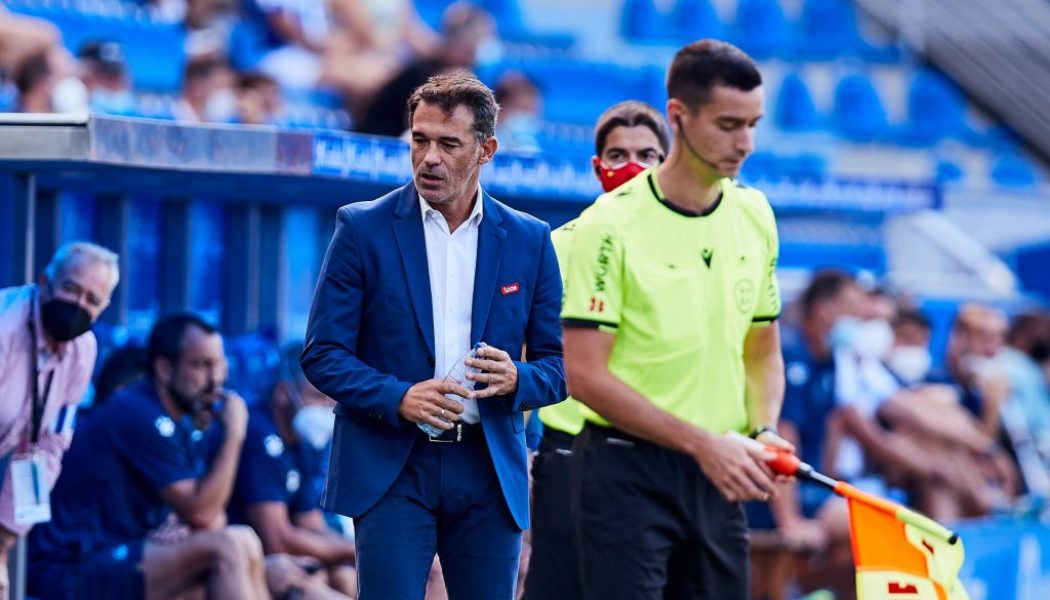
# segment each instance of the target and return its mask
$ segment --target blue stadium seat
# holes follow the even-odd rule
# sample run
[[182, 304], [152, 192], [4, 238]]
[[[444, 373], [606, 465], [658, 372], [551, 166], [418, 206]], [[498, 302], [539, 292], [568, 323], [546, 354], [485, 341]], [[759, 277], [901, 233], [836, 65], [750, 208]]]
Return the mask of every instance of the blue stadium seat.
[[819, 181], [825, 178], [827, 167], [825, 158], [819, 155], [810, 153], [806, 153], [790, 157], [783, 157], [781, 171], [786, 179], [794, 181]]
[[[523, 72], [535, 82], [541, 90], [544, 98], [544, 117], [548, 121], [589, 125], [611, 104], [628, 99], [641, 100], [660, 107], [664, 103], [663, 79], [663, 68], [659, 66], [630, 67], [604, 62], [550, 58], [546, 59], [526, 59], [503, 61], [503, 70], [511, 69]], [[491, 85], [499, 74], [493, 71], [482, 79]]]
[[845, 76], [836, 86], [834, 94], [834, 122], [836, 131], [845, 138], [857, 142], [868, 142], [880, 140], [888, 132], [888, 122], [886, 112], [874, 84], [866, 75], [858, 73]]
[[908, 92], [908, 121], [906, 133], [909, 140], [918, 143], [933, 143], [944, 138], [963, 138], [968, 130], [965, 120], [965, 99], [956, 86], [940, 73], [929, 69], [920, 69], [912, 79]]
[[530, 30], [523, 17], [519, 0], [479, 0], [477, 3], [490, 13], [496, 21], [500, 37], [505, 41], [515, 43], [543, 46], [552, 49], [568, 49], [575, 45], [575, 37], [569, 33], [559, 32], [543, 32]]
[[248, 21], [239, 21], [231, 28], [227, 43], [228, 47], [227, 52], [231, 64], [237, 71], [247, 71], [254, 70], [264, 55], [266, 50], [263, 36], [258, 28]]
[[816, 60], [827, 60], [851, 54], [858, 50], [862, 44], [858, 29], [856, 16], [852, 3], [847, 0], [805, 0], [798, 24], [798, 34], [796, 38], [796, 50], [801, 57]]
[[759, 151], [752, 154], [744, 164], [740, 176], [741, 181], [748, 183], [775, 182], [784, 180], [795, 181], [818, 181], [825, 178], [827, 171], [826, 159], [818, 154], [808, 153], [796, 155], [783, 155], [765, 151]]
[[675, 34], [676, 30], [669, 14], [664, 13], [658, 8], [653, 0], [625, 0], [621, 11], [620, 30], [621, 35], [627, 40], [634, 43], [675, 43]]
[[960, 165], [953, 161], [945, 159], [940, 159], [935, 166], [935, 181], [942, 184], [956, 182], [964, 179], [965, 173]]
[[740, 180], [746, 183], [756, 183], [764, 181], [776, 181], [780, 179], [781, 175], [780, 170], [779, 157], [772, 152], [764, 151], [756, 151], [745, 161], [741, 169], [740, 176]]
[[761, 60], [784, 54], [789, 50], [791, 39], [791, 29], [785, 17], [780, 0], [738, 0], [735, 18], [735, 43], [756, 59]]
[[442, 17], [444, 10], [455, 0], [414, 0], [414, 5], [416, 10], [422, 21], [434, 29], [440, 31]]
[[808, 87], [802, 77], [797, 73], [792, 72], [786, 75], [782, 80], [775, 104], [774, 122], [780, 128], [786, 131], [806, 131], [818, 128], [821, 124], [821, 120], [818, 114]]
[[1005, 152], [995, 159], [990, 170], [990, 176], [993, 182], [999, 185], [1010, 187], [1027, 187], [1034, 186], [1039, 180], [1035, 169], [1031, 163], [1017, 152]]
[[817, 243], [806, 243], [781, 240], [778, 264], [781, 267], [813, 268], [814, 264], [824, 268], [839, 268], [849, 270], [865, 269], [879, 275], [885, 272], [887, 260], [884, 249], [880, 245], [868, 244], [834, 243], [827, 242]]
[[673, 12], [673, 22], [676, 26], [679, 40], [682, 44], [701, 39], [709, 38], [720, 39], [725, 38], [724, 27], [717, 13], [709, 0], [677, 0]]
[[152, 21], [128, 10], [121, 14], [100, 14], [82, 12], [60, 5], [16, 2], [7, 2], [8, 8], [14, 12], [47, 19], [56, 25], [62, 33], [64, 45], [74, 54], [83, 43], [91, 40], [110, 39], [118, 42], [123, 46], [135, 88], [154, 91], [174, 91], [180, 88], [185, 57], [184, 52], [185, 32], [180, 25]]

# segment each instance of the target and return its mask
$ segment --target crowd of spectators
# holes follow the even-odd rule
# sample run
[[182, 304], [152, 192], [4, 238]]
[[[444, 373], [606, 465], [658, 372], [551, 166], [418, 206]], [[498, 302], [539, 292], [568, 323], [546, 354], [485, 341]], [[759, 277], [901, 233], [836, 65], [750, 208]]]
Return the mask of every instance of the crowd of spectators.
[[13, 111], [32, 113], [94, 113], [123, 116], [142, 116], [194, 123], [234, 123], [297, 126], [296, 118], [285, 111], [287, 97], [306, 107], [324, 106], [348, 117], [342, 123], [358, 132], [398, 136], [405, 131], [403, 108], [410, 92], [433, 74], [459, 68], [473, 69], [480, 52], [499, 44], [495, 22], [485, 10], [468, 2], [455, 2], [445, 9], [439, 32], [424, 23], [409, 0], [138, 0], [158, 19], [178, 22], [186, 32], [181, 90], [159, 102], [151, 90], [138, 90], [120, 40], [108, 38], [87, 39], [71, 52], [63, 46], [60, 32], [46, 20], [0, 11], [0, 67]]
[[[1050, 410], [1050, 316], [1042, 312], [1021, 313], [1011, 320], [997, 307], [967, 303], [960, 306], [952, 322], [945, 347], [934, 347], [931, 322], [912, 299], [868, 286], [844, 271], [818, 271], [785, 317], [784, 351], [787, 387], [779, 428], [784, 437], [794, 442], [802, 459], [823, 472], [881, 496], [900, 501], [944, 522], [1006, 514], [1025, 509], [1033, 498], [1045, 498], [1050, 459], [1046, 416]], [[834, 587], [839, 597], [851, 597], [853, 586], [846, 501], [820, 487], [792, 483], [789, 490], [768, 503], [748, 506], [752, 528], [776, 530], [784, 547], [803, 552], [799, 577], [809, 585]]]

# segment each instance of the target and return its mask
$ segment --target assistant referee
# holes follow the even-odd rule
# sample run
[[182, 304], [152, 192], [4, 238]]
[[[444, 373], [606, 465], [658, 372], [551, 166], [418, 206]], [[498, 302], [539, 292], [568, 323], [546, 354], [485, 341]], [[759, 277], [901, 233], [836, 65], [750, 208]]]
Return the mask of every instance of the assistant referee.
[[[544, 407], [539, 412], [543, 427], [543, 435], [538, 452], [532, 463], [532, 486], [531, 557], [524, 585], [523, 600], [577, 600], [580, 596], [580, 585], [570, 511], [570, 458], [573, 439], [585, 425], [579, 403], [570, 398], [560, 403]], [[602, 201], [612, 192], [650, 167], [663, 161], [670, 147], [668, 128], [660, 112], [648, 103], [628, 99], [609, 107], [597, 120], [595, 128], [595, 156], [591, 157], [594, 172], [606, 193], [597, 200]], [[576, 225], [574, 219], [553, 231], [551, 237], [564, 275]]]
[[767, 499], [776, 492], [774, 477], [758, 456], [723, 434], [729, 431], [748, 432], [770, 445], [792, 448], [774, 432], [783, 395], [783, 365], [776, 322], [782, 307], [775, 273], [779, 245], [773, 213], [764, 195], [733, 180], [753, 146], [755, 126], [764, 113], [761, 75], [751, 58], [730, 44], [705, 39], [685, 46], [675, 56], [667, 77], [667, 112], [675, 131], [675, 146], [663, 165], [646, 171], [585, 211], [577, 222], [565, 270], [565, 292], [562, 315], [567, 376], [571, 395], [582, 402], [587, 423], [572, 447], [572, 514], [576, 527], [584, 599], [631, 598], [747, 599], [749, 590], [746, 526], [740, 500]]

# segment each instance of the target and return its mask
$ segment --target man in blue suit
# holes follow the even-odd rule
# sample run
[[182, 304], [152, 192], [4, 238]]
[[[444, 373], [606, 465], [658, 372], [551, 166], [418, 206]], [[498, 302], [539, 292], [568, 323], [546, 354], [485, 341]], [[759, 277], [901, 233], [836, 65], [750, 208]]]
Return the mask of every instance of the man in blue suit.
[[[471, 75], [462, 72], [436, 76], [415, 91], [408, 104], [413, 182], [373, 201], [348, 205], [339, 209], [337, 227], [323, 265], [310, 318], [301, 366], [315, 387], [338, 401], [331, 462], [323, 501], [325, 508], [355, 518], [361, 599], [421, 599], [435, 552], [439, 555], [451, 599], [499, 600], [513, 598], [522, 530], [528, 527], [528, 491], [523, 411], [558, 402], [566, 396], [559, 325], [562, 288], [548, 225], [497, 202], [479, 187], [480, 168], [496, 153], [495, 124], [498, 107], [491, 91]], [[480, 341], [486, 343], [468, 364], [481, 370], [469, 377], [479, 384], [474, 392], [444, 380], [445, 374]], [[418, 423], [427, 423], [445, 432], [435, 438], [420, 431]], [[526, 346], [526, 361], [513, 360]], [[463, 404], [445, 395], [461, 395]]]

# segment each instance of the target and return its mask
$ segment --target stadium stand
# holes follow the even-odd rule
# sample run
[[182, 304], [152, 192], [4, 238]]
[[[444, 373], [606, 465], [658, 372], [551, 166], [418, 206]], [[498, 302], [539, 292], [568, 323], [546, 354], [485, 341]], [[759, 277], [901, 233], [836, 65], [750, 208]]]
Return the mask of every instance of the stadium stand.
[[[784, 296], [793, 300], [817, 268], [834, 267], [866, 274], [909, 298], [931, 320], [933, 364], [943, 365], [958, 306], [971, 299], [991, 303], [1012, 314], [1046, 305], [1050, 294], [1048, 269], [1050, 119], [1044, 105], [1050, 78], [1046, 61], [1050, 2], [918, 0], [927, 17], [910, 21], [898, 0], [582, 0], [572, 8], [553, 0], [481, 0], [497, 23], [499, 34], [478, 58], [478, 75], [491, 86], [513, 70], [535, 82], [543, 98], [538, 154], [499, 154], [482, 181], [497, 196], [558, 226], [575, 216], [599, 192], [590, 170], [594, 119], [607, 105], [629, 98], [664, 106], [663, 79], [671, 51], [685, 39], [725, 36], [759, 59], [766, 81], [767, 117], [760, 125], [757, 150], [744, 165], [740, 180], [766, 191], [777, 214], [781, 241], [780, 270]], [[406, 150], [399, 141], [347, 134], [353, 122], [344, 98], [328, 89], [286, 90], [272, 126], [246, 128], [223, 123], [186, 127], [170, 123], [187, 59], [187, 25], [141, 4], [119, 0], [8, 0], [7, 10], [55, 23], [72, 54], [90, 40], [109, 39], [122, 45], [132, 81], [136, 120], [110, 117], [3, 115], [0, 121], [0, 212], [0, 268], [0, 286], [22, 283], [62, 241], [93, 238], [119, 250], [126, 278], [96, 331], [101, 364], [110, 351], [141, 338], [159, 314], [191, 308], [220, 323], [227, 340], [231, 383], [251, 402], [267, 393], [282, 342], [301, 337], [336, 205], [375, 196], [408, 175]], [[997, 598], [1034, 598], [1050, 572], [1050, 534], [1004, 510], [1000, 520], [965, 524], [974, 537], [963, 579]], [[242, 73], [253, 70], [262, 55], [257, 32], [230, 16], [224, 55]], [[785, 573], [783, 553], [808, 556], [794, 541], [764, 536], [761, 551]], [[416, 0], [415, 7], [423, 21], [436, 30], [451, 0]], [[0, 108], [16, 108], [15, 73], [3, 73]], [[1044, 499], [1029, 498], [1016, 514], [1037, 514]], [[561, 12], [572, 9], [594, 16], [571, 23]], [[989, 29], [1006, 41], [992, 48]]]

